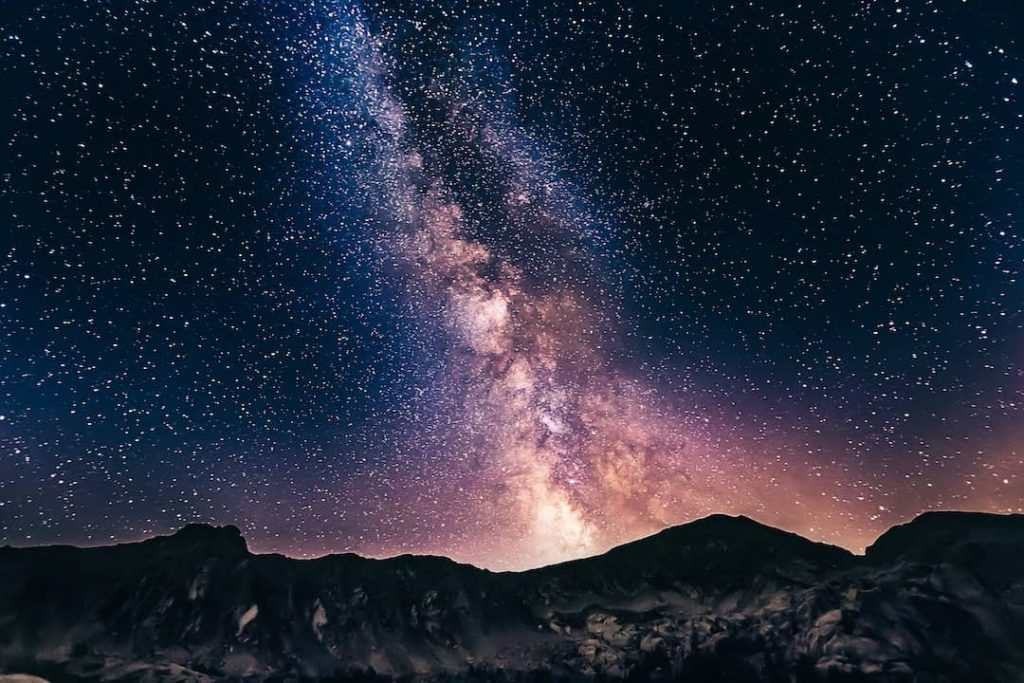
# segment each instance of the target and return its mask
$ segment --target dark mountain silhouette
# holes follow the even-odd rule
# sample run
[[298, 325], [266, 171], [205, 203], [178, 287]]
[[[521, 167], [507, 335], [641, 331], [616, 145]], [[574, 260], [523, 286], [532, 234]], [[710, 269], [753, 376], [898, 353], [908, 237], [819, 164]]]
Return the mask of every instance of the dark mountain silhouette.
[[411, 680], [530, 681], [565, 680], [1024, 682], [1024, 517], [950, 512], [927, 514], [887, 532], [862, 557], [742, 518], [715, 515], [614, 549], [600, 556], [519, 573], [493, 573], [437, 557], [405, 556], [376, 561], [349, 554], [306, 560], [249, 553], [238, 528], [190, 525], [171, 536], [104, 548], [49, 547], [0, 549], [0, 672], [38, 675], [52, 681], [359, 680]]

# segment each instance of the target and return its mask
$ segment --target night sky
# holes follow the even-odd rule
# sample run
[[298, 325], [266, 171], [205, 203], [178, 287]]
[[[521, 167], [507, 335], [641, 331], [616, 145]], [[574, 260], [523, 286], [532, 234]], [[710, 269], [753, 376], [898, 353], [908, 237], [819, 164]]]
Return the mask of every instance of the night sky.
[[1024, 512], [1024, 6], [1017, 0], [754, 2], [439, 2], [46, 0], [0, 3], [0, 544], [107, 543], [166, 533], [193, 521], [237, 524], [255, 550], [310, 556], [332, 552], [441, 554], [491, 568], [521, 568], [586, 555], [713, 512], [740, 514], [859, 551], [883, 530], [931, 508]]

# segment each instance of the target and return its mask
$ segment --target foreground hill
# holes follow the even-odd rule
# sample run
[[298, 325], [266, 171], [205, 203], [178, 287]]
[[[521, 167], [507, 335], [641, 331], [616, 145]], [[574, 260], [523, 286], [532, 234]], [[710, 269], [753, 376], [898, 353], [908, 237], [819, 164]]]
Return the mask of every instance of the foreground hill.
[[209, 681], [223, 679], [466, 680], [901, 681], [1024, 681], [1024, 516], [931, 512], [886, 533], [862, 557], [739, 517], [713, 516], [617, 548], [601, 556], [519, 573], [492, 573], [442, 558], [406, 556], [380, 561], [342, 554], [307, 561], [250, 553], [237, 528], [190, 525], [172, 536], [105, 548], [48, 547], [0, 550], [0, 672], [34, 674], [55, 681]]

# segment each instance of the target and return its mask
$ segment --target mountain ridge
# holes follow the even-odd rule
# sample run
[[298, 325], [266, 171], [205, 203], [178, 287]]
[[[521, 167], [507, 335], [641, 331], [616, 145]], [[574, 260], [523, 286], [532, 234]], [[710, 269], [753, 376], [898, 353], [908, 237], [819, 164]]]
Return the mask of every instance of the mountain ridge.
[[882, 533], [860, 554], [842, 546], [810, 539], [795, 532], [770, 525], [745, 515], [731, 515], [724, 513], [714, 513], [682, 523], [665, 527], [648, 535], [624, 542], [597, 554], [519, 570], [494, 570], [435, 553], [403, 553], [378, 557], [363, 555], [354, 551], [329, 552], [311, 557], [300, 557], [277, 551], [260, 552], [249, 549], [243, 531], [236, 525], [205, 522], [188, 522], [174, 532], [153, 535], [136, 540], [105, 544], [46, 543], [35, 545], [14, 545], [10, 543], [0, 546], [0, 550], [25, 550], [55, 548], [66, 548], [80, 550], [108, 549], [165, 539], [181, 538], [202, 534], [212, 538], [240, 539], [248, 552], [256, 556], [277, 556], [296, 561], [312, 561], [339, 556], [346, 557], [350, 556], [373, 561], [385, 561], [400, 558], [437, 558], [495, 574], [520, 574], [572, 563], [583, 562], [647, 541], [704, 525], [723, 522], [755, 525], [759, 528], [797, 538], [809, 544], [837, 550], [854, 557], [865, 557], [868, 549], [874, 546], [892, 531], [913, 525], [923, 518], [928, 519], [934, 516], [962, 516], [976, 518], [1024, 518], [1023, 514], [1007, 513], [997, 513], [951, 510], [932, 510], [921, 513], [908, 521], [894, 525]]
[[920, 681], [1024, 681], [1024, 658], [1017, 644], [1024, 641], [1024, 516], [953, 512], [922, 515], [881, 535], [863, 556], [738, 516], [715, 515], [664, 530], [596, 556], [518, 572], [492, 572], [439, 556], [403, 555], [378, 560], [349, 553], [306, 559], [250, 552], [238, 527], [190, 524], [175, 533], [138, 542], [88, 548], [45, 546], [0, 549], [0, 672], [44, 675], [55, 681], [378, 680], [429, 681], [453, 680]]

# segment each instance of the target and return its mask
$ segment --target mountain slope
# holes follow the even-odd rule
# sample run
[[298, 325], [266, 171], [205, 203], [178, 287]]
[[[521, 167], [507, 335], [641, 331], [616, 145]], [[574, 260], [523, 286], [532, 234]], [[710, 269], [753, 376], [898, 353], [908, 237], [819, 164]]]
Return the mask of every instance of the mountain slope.
[[603, 555], [520, 573], [493, 573], [440, 558], [404, 556], [380, 561], [342, 554], [306, 561], [249, 553], [237, 528], [190, 525], [172, 536], [105, 548], [0, 548], [0, 672], [38, 674], [53, 680], [382, 679], [437, 680], [542, 680], [611, 679], [713, 681], [1022, 681], [1024, 672], [1024, 517], [932, 512], [884, 534], [862, 557], [739, 517], [713, 516], [616, 548]]

